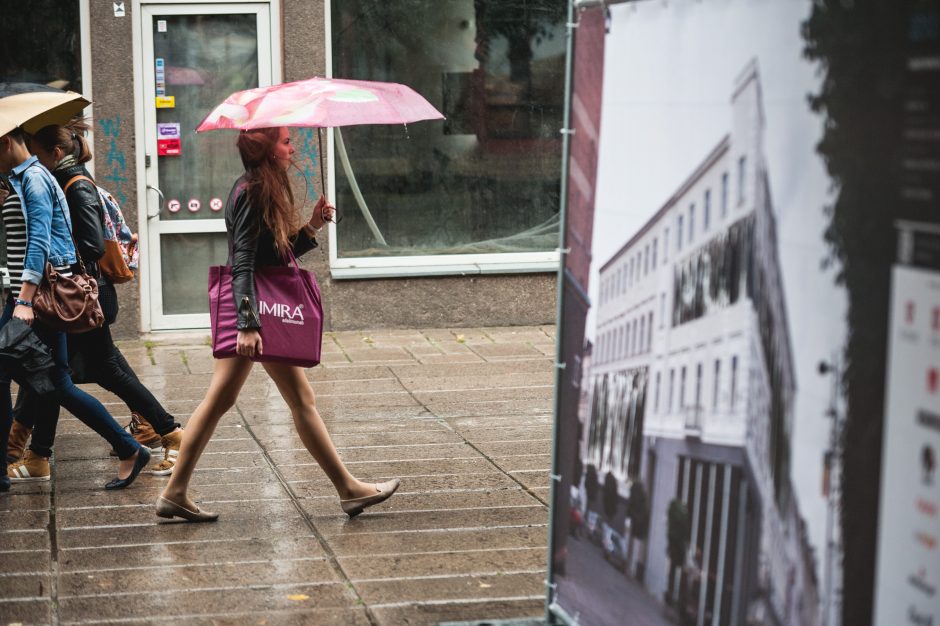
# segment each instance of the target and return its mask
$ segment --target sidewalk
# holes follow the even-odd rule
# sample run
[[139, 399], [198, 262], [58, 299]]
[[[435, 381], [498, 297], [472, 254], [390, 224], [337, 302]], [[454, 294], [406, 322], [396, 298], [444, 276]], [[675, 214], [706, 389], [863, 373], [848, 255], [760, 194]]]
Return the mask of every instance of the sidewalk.
[[[296, 436], [286, 406], [261, 368], [256, 366], [234, 409], [224, 417], [195, 474], [193, 492], [200, 504], [222, 513], [218, 524], [158, 524], [152, 506], [166, 479], [144, 474], [127, 491], [112, 493], [101, 488], [117, 469], [103, 441], [65, 412], [60, 423], [52, 483], [15, 485], [10, 495], [0, 495], [0, 624], [149, 623], [404, 625], [543, 614], [551, 441], [554, 326], [447, 330], [394, 330], [330, 333], [324, 339], [323, 365], [307, 372], [317, 394], [319, 408], [342, 455], [357, 477], [377, 481], [401, 476], [402, 488], [388, 503], [348, 521], [330, 485]], [[120, 344], [127, 358], [169, 411], [185, 422], [207, 388], [213, 361], [205, 340], [201, 336], [187, 341]], [[130, 413], [115, 396], [86, 385], [122, 423]]]

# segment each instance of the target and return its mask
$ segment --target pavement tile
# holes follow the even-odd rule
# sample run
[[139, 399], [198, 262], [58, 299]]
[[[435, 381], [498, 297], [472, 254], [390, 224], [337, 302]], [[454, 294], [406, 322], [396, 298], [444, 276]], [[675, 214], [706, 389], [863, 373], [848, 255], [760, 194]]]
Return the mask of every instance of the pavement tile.
[[[359, 626], [373, 626], [364, 608], [345, 607], [341, 609], [325, 609], [311, 608], [275, 611], [265, 610], [250, 612], [209, 613], [199, 617], [174, 617], [172, 626], [205, 626], [208, 622], [215, 626], [322, 626], [326, 625]], [[135, 625], [165, 626], [166, 621], [162, 619], [135, 621]], [[296, 602], [300, 605], [306, 604], [310, 601]], [[85, 624], [93, 624], [96, 622], [85, 622]]]
[[548, 472], [551, 466], [551, 453], [547, 453], [499, 457], [492, 457], [492, 461], [499, 467], [505, 471], [511, 473], [522, 470], [540, 470], [544, 472]]
[[548, 513], [544, 506], [532, 499], [529, 504], [519, 506], [483, 509], [438, 510], [416, 511], [386, 511], [380, 504], [358, 518], [349, 519], [341, 515], [330, 515], [326, 517], [317, 517], [314, 521], [319, 532], [328, 539], [341, 535], [345, 537], [354, 537], [361, 534], [372, 535], [379, 533], [413, 532], [427, 530], [493, 528], [501, 526], [531, 526], [548, 523]]
[[[493, 469], [493, 464], [476, 454], [469, 454], [462, 458], [444, 458], [432, 460], [414, 460], [351, 462], [347, 463], [351, 472], [362, 480], [376, 481], [378, 476], [407, 476], [419, 474], [428, 474], [487, 471]], [[289, 466], [281, 465], [278, 470], [287, 482], [306, 481], [320, 478], [324, 474], [312, 460], [310, 464]]]
[[416, 554], [389, 556], [361, 556], [341, 557], [337, 560], [342, 568], [354, 583], [362, 580], [389, 579], [430, 576], [449, 576], [478, 574], [497, 574], [507, 572], [537, 570], [544, 570], [547, 562], [547, 550], [544, 546], [535, 548], [503, 549], [472, 549], [442, 554]]
[[460, 621], [486, 622], [524, 617], [543, 617], [545, 613], [544, 593], [540, 593], [538, 597], [506, 600], [493, 598], [482, 599], [476, 602], [414, 603], [399, 605], [379, 606], [372, 609], [372, 613], [380, 626], [435, 626], [443, 622]]
[[[519, 484], [503, 473], [495, 470], [491, 467], [488, 471], [454, 473], [413, 476], [401, 475], [402, 484], [396, 496], [389, 501], [389, 507], [393, 506], [395, 501], [403, 498], [408, 494], [424, 494], [452, 490], [462, 493], [475, 489], [508, 490], [519, 488]], [[309, 481], [291, 481], [290, 486], [299, 498], [335, 497], [335, 491], [332, 484], [323, 476]], [[368, 476], [370, 481], [383, 482], [397, 476], [373, 475]]]
[[532, 573], [476, 576], [477, 575], [434, 578], [404, 579], [368, 582], [354, 582], [354, 587], [367, 604], [376, 604], [425, 601], [486, 599], [503, 597], [534, 596], [544, 592], [544, 572], [539, 571]]
[[39, 573], [43, 573], [51, 571], [52, 565], [50, 552], [44, 551], [31, 551], [29, 552], [14, 552], [0, 553], [0, 560], [3, 564], [3, 573], [7, 574], [20, 573], [34, 574]]
[[12, 492], [8, 492], [0, 498], [0, 529], [4, 528], [2, 520], [3, 513], [11, 511], [39, 510], [48, 511], [51, 501], [49, 495], [44, 493], [40, 494], [35, 494], [21, 493], [20, 487], [24, 484], [18, 484]]
[[[40, 598], [49, 597], [52, 591], [50, 584], [51, 575], [47, 573], [19, 573], [15, 576], [5, 576], [0, 585], [0, 601], [21, 598]], [[4, 619], [1, 611], [0, 620]], [[0, 609], [4, 604], [0, 602]]]
[[198, 537], [194, 540], [171, 542], [163, 542], [149, 533], [143, 533], [121, 547], [114, 542], [107, 547], [64, 549], [59, 552], [59, 568], [63, 572], [109, 569], [125, 569], [129, 567], [154, 567], [184, 564], [193, 565], [255, 560], [280, 555], [295, 557], [324, 557], [324, 553], [317, 540], [309, 532], [305, 535], [297, 535], [277, 538], [267, 537], [255, 537], [239, 539], [226, 537], [216, 540], [206, 540]]
[[13, 510], [0, 512], [0, 531], [5, 531], [25, 529], [41, 529], [47, 527], [49, 520], [49, 514], [47, 510]]
[[514, 359], [520, 357], [544, 358], [544, 355], [527, 343], [497, 343], [485, 344], [472, 344], [473, 351], [488, 360], [493, 359]]
[[47, 530], [39, 530], [34, 532], [10, 531], [0, 531], [0, 558], [4, 552], [11, 551], [38, 550], [50, 550], [50, 545], [49, 536]]
[[447, 366], [458, 363], [476, 363], [483, 362], [483, 358], [469, 351], [457, 354], [432, 354], [420, 355], [417, 360], [423, 364], [442, 366]]
[[244, 562], [227, 562], [180, 566], [153, 567], [87, 572], [75, 572], [64, 574], [60, 577], [58, 590], [60, 597], [96, 594], [108, 595], [116, 592], [155, 589], [165, 592], [174, 590], [184, 591], [190, 588], [210, 588], [318, 582], [340, 582], [338, 575], [331, 564], [325, 558], [298, 560], [273, 559]]
[[491, 457], [498, 457], [523, 456], [539, 454], [550, 454], [551, 450], [551, 438], [526, 439], [521, 438], [517, 441], [487, 442], [474, 442], [474, 446], [484, 454]]
[[339, 534], [330, 539], [330, 545], [337, 556], [358, 555], [370, 555], [374, 556], [404, 554], [416, 552], [449, 552], [484, 545], [489, 548], [540, 547], [547, 545], [547, 524], [540, 526], [500, 527], [472, 530], [430, 530], [418, 532]]
[[52, 606], [51, 599], [46, 598], [28, 601], [6, 601], [0, 600], [0, 617], [6, 625], [17, 623], [23, 626], [41, 625], [45, 626], [52, 623]]
[[321, 584], [301, 584], [267, 585], [251, 588], [240, 586], [222, 589], [196, 588], [184, 591], [158, 591], [150, 588], [123, 595], [68, 597], [59, 599], [60, 614], [67, 616], [66, 621], [80, 621], [96, 619], [119, 620], [129, 618], [161, 616], [165, 621], [177, 615], [191, 616], [216, 613], [231, 613], [237, 611], [257, 611], [295, 608], [301, 603], [289, 597], [307, 596], [303, 603], [312, 607], [345, 607], [355, 605], [355, 596], [343, 583], [325, 583]]
[[[396, 495], [376, 509], [385, 512], [445, 510], [471, 510], [483, 508], [506, 506], [531, 506], [541, 504], [515, 484], [514, 488], [482, 491], [474, 491], [466, 490], [441, 493], [423, 493], [405, 492], [400, 488]], [[321, 503], [326, 500], [335, 501], [336, 495], [332, 493], [312, 498], [315, 502]]]
[[148, 520], [135, 525], [108, 527], [76, 527], [61, 529], [58, 533], [58, 545], [64, 549], [80, 547], [97, 547], [146, 541], [152, 542], [269, 537], [283, 537], [309, 533], [309, 527], [292, 506], [289, 510], [291, 514], [282, 517], [272, 514], [265, 517], [260, 513], [254, 515], [250, 513], [239, 514], [228, 512], [241, 505], [220, 504], [213, 507], [223, 515], [217, 523], [196, 525], [180, 522], [157, 523], [156, 515], [147, 516]]

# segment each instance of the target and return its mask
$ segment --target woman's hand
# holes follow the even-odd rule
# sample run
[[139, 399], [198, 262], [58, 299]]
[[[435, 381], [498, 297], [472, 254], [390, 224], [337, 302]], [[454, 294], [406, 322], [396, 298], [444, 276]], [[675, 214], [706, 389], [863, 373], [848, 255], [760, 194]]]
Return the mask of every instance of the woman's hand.
[[313, 209], [313, 213], [309, 221], [309, 225], [313, 228], [318, 230], [322, 228], [328, 221], [332, 221], [335, 211], [335, 207], [327, 201], [325, 197], [321, 195], [318, 201]]
[[16, 305], [13, 312], [13, 317], [21, 320], [28, 325], [32, 325], [34, 318], [34, 312], [32, 307], [24, 305]]
[[258, 330], [251, 329], [239, 330], [237, 336], [237, 344], [236, 351], [238, 355], [253, 358], [262, 355], [262, 339]]

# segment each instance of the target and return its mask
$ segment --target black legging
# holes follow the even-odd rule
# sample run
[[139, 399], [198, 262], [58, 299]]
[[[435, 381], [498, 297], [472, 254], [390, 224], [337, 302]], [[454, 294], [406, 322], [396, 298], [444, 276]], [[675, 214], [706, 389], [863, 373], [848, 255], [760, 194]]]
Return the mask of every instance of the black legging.
[[[175, 419], [141, 382], [118, 348], [114, 344], [110, 331], [110, 326], [106, 323], [100, 328], [85, 333], [69, 335], [68, 340], [69, 355], [79, 354], [84, 361], [85, 375], [82, 382], [92, 382], [117, 395], [133, 411], [143, 416], [159, 435], [166, 435], [179, 426]], [[37, 395], [31, 389], [23, 388], [19, 393], [14, 413], [15, 420], [26, 427], [33, 427], [30, 450], [43, 457], [51, 456], [59, 415], [59, 405]]]

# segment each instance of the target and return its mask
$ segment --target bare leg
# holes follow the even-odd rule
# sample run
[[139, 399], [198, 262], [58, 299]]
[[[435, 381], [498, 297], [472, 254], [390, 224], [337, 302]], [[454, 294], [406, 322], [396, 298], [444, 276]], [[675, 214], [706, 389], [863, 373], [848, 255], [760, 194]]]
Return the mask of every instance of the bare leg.
[[341, 499], [356, 498], [373, 494], [377, 492], [375, 485], [364, 483], [353, 477], [344, 465], [316, 408], [314, 391], [305, 376], [302, 368], [278, 363], [263, 363], [265, 370], [276, 384], [281, 395], [290, 408], [294, 423], [301, 440], [334, 485]]
[[232, 407], [251, 370], [252, 362], [244, 356], [215, 360], [213, 375], [205, 397], [192, 415], [185, 428], [179, 453], [173, 473], [161, 497], [193, 510], [196, 508], [187, 496], [188, 486], [197, 463], [223, 414]]

